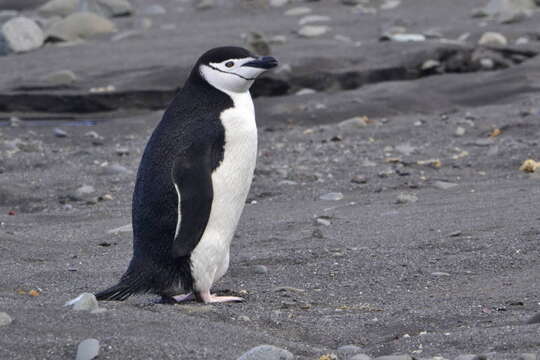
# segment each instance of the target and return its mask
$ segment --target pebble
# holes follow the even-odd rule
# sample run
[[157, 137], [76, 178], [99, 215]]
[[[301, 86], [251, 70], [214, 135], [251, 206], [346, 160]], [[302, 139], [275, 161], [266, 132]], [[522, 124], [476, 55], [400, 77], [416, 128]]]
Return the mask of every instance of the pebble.
[[357, 354], [347, 359], [350, 360], [371, 360], [373, 359], [369, 356], [365, 354]]
[[252, 320], [248, 317], [249, 316], [244, 315], [240, 315], [238, 318], [239, 322], [240, 321], [248, 322]]
[[42, 30], [34, 20], [24, 17], [15, 17], [2, 25], [0, 37], [3, 37], [3, 40], [11, 52], [19, 53], [26, 52], [40, 48], [44, 44], [45, 36]]
[[343, 199], [344, 197], [344, 195], [340, 192], [331, 192], [322, 195], [318, 198], [321, 200], [332, 201], [338, 201]]
[[359, 175], [355, 175], [351, 180], [352, 183], [361, 184], [366, 184], [368, 181], [369, 180], [365, 177], [367, 176]]
[[61, 70], [49, 74], [43, 77], [42, 80], [47, 83], [53, 86], [67, 86], [72, 84], [77, 81], [77, 77], [73, 71], [69, 70]]
[[78, 6], [79, 2], [78, 0], [52, 0], [39, 7], [38, 12], [42, 15], [51, 17], [56, 16], [63, 17], [67, 16], [72, 13], [75, 12]]
[[397, 7], [401, 4], [401, 1], [399, 0], [385, 0], [380, 6], [381, 9], [384, 10], [388, 10], [393, 9]]
[[505, 46], [509, 43], [505, 36], [499, 33], [495, 32], [485, 32], [481, 37], [478, 42], [479, 45], [490, 45], [501, 46]]
[[389, 40], [397, 42], [421, 42], [426, 40], [426, 36], [422, 34], [410, 34], [404, 33], [402, 34], [384, 35], [380, 38], [383, 40]]
[[327, 33], [330, 29], [330, 27], [325, 25], [305, 25], [298, 30], [298, 34], [302, 37], [309, 38], [318, 37], [323, 35]]
[[538, 313], [533, 316], [526, 321], [526, 324], [536, 324], [540, 323], [540, 313]]
[[341, 359], [345, 360], [349, 359], [354, 355], [358, 354], [362, 352], [362, 348], [359, 347], [354, 345], [345, 345], [337, 348], [337, 354], [339, 359]]
[[455, 136], [460, 137], [464, 135], [465, 135], [466, 131], [466, 129], [460, 126], [458, 126], [455, 131], [454, 134]]
[[446, 277], [451, 276], [449, 273], [445, 272], [434, 272], [430, 274], [433, 276], [441, 277], [444, 276]]
[[341, 121], [337, 126], [341, 129], [348, 130], [358, 128], [362, 128], [367, 126], [369, 121], [367, 117], [363, 116], [358, 116], [351, 118]]
[[493, 59], [489, 58], [484, 58], [480, 59], [480, 64], [483, 69], [487, 70], [491, 70], [495, 67], [495, 63]]
[[0, 312], [0, 327], [9, 325], [12, 321], [12, 319], [8, 314], [4, 312]]
[[162, 15], [167, 13], [166, 9], [162, 6], [160, 5], [152, 5], [143, 9], [142, 13], [146, 15]]
[[387, 356], [383, 356], [375, 358], [374, 360], [414, 360], [414, 358], [409, 355], [389, 355]]
[[294, 359], [294, 355], [288, 351], [284, 349], [271, 345], [261, 345], [251, 349], [239, 357], [237, 360], [290, 360]]
[[76, 356], [76, 360], [91, 360], [97, 357], [99, 353], [100, 345], [98, 339], [87, 339], [79, 343]]
[[331, 222], [329, 218], [327, 217], [317, 217], [316, 219], [316, 223], [320, 225], [326, 226], [330, 226], [331, 224]]
[[426, 71], [428, 71], [436, 69], [441, 66], [441, 63], [437, 60], [431, 59], [427, 59], [422, 65], [421, 70]]
[[396, 145], [395, 150], [396, 150], [402, 154], [408, 156], [414, 153], [416, 149], [417, 148], [413, 146], [409, 143], [404, 143]]
[[307, 7], [296, 7], [288, 10], [283, 14], [286, 16], [301, 16], [306, 15], [312, 12], [312, 9]]
[[106, 175], [111, 175], [128, 174], [132, 174], [132, 171], [124, 166], [123, 166], [119, 164], [109, 164], [111, 165], [104, 166], [101, 171], [101, 174]]
[[68, 133], [62, 129], [58, 128], [54, 128], [53, 131], [54, 136], [60, 138], [64, 138], [68, 136]]
[[289, 0], [270, 0], [269, 3], [270, 6], [273, 7], [281, 7], [287, 5], [289, 2]]
[[115, 17], [128, 16], [133, 14], [133, 8], [129, 1], [125, 0], [97, 0], [95, 3], [98, 9], [97, 9], [102, 15], [110, 17]]
[[441, 190], [448, 190], [458, 186], [458, 184], [450, 182], [442, 181], [435, 181], [433, 184], [434, 187]]
[[300, 96], [315, 94], [317, 92], [313, 89], [305, 88], [296, 92], [295, 95]]
[[537, 360], [537, 355], [533, 353], [523, 353], [522, 355], [521, 353], [518, 359], [519, 360]]
[[461, 355], [455, 358], [454, 360], [487, 360], [487, 357], [483, 355], [465, 354], [463, 355]]
[[204, 10], [209, 9], [215, 6], [215, 4], [214, 0], [200, 0], [196, 7], [200, 10]]
[[98, 35], [107, 34], [116, 32], [116, 27], [111, 21], [97, 14], [89, 12], [77, 12], [70, 15], [64, 19], [54, 24], [47, 32], [47, 38], [59, 41], [74, 41], [92, 37]]
[[416, 195], [407, 193], [400, 193], [397, 198], [396, 201], [397, 204], [401, 204], [414, 203], [418, 200], [418, 197]]
[[89, 311], [93, 313], [99, 311], [99, 306], [96, 298], [94, 294], [88, 293], [83, 293], [76, 298], [66, 302], [64, 306], [72, 306], [72, 309], [76, 311]]
[[267, 274], [268, 272], [268, 268], [266, 266], [262, 265], [256, 265], [254, 268], [254, 272], [257, 274]]
[[329, 16], [317, 15], [308, 15], [303, 17], [299, 20], [299, 25], [304, 25], [312, 23], [329, 22], [332, 20]]

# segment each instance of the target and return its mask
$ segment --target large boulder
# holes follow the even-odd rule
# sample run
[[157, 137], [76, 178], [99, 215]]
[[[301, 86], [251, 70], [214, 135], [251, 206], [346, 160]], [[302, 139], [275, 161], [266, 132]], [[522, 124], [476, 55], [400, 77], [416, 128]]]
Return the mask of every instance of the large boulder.
[[38, 9], [39, 13], [44, 16], [57, 16], [64, 17], [76, 11], [79, 4], [78, 0], [50, 0]]
[[1, 28], [0, 38], [2, 37], [0, 48], [0, 52], [15, 52], [17, 53], [30, 51], [39, 48], [44, 44], [45, 36], [43, 32], [36, 22], [31, 19], [24, 17], [16, 17], [3, 24]]
[[54, 23], [47, 33], [47, 39], [55, 41], [74, 41], [76, 40], [90, 38], [94, 36], [116, 32], [116, 27], [111, 21], [97, 14], [89, 12], [77, 12], [70, 15], [64, 19], [56, 23]]

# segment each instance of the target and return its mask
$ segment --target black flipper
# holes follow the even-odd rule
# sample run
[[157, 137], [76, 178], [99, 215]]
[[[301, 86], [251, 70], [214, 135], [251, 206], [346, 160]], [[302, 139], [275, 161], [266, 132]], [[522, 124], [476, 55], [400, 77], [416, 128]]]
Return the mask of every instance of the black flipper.
[[177, 259], [189, 256], [199, 242], [206, 228], [210, 215], [213, 199], [212, 172], [214, 167], [215, 157], [215, 152], [212, 144], [203, 143], [201, 144], [193, 144], [177, 156], [172, 172], [172, 180], [177, 187], [180, 193], [180, 203], [181, 215], [180, 228], [174, 240], [172, 248], [172, 258]]

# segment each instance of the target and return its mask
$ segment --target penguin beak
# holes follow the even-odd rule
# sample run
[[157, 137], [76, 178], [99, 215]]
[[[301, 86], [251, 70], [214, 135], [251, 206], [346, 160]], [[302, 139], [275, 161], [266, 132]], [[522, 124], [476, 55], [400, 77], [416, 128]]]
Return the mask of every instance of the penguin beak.
[[244, 67], [248, 67], [264, 69], [266, 70], [271, 69], [277, 66], [278, 65], [278, 61], [274, 57], [268, 56], [262, 56], [264, 57], [260, 57], [255, 60], [250, 61], [242, 65]]

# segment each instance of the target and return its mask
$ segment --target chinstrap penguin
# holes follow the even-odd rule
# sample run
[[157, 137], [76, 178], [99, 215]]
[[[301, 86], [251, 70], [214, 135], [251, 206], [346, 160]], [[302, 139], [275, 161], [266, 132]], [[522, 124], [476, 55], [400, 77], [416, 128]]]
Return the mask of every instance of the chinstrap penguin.
[[[249, 191], [255, 166], [257, 150], [257, 133], [254, 108], [249, 89], [257, 77], [279, 63], [272, 57], [255, 57], [247, 50], [237, 47], [218, 47], [207, 52], [199, 58], [183, 88], [172, 101], [148, 142], [139, 167], [133, 198], [132, 214], [133, 232], [133, 256], [128, 268], [117, 285], [96, 294], [97, 300], [123, 300], [136, 293], [152, 292], [161, 295], [164, 300], [176, 302], [193, 299], [206, 303], [244, 300], [238, 297], [213, 295], [210, 291], [213, 284], [226, 273], [229, 263], [229, 248]], [[178, 295], [180, 285], [185, 290], [185, 295]]]

